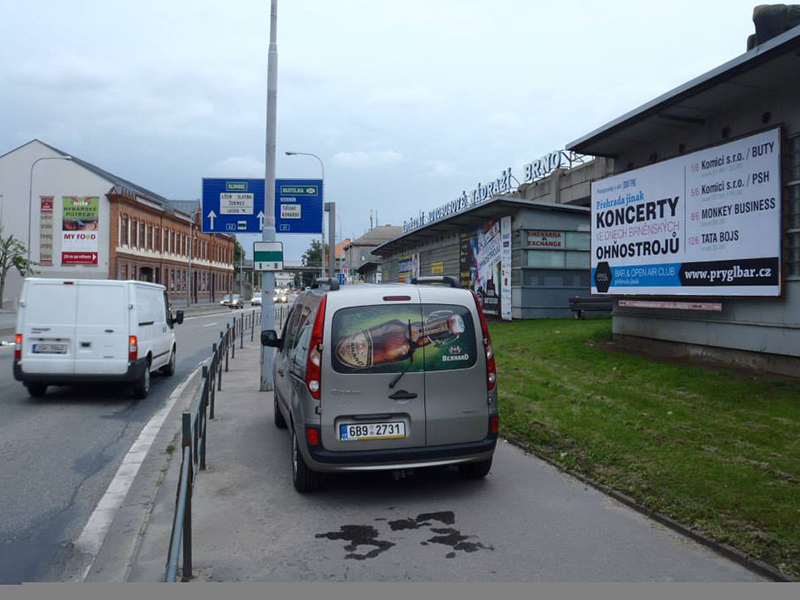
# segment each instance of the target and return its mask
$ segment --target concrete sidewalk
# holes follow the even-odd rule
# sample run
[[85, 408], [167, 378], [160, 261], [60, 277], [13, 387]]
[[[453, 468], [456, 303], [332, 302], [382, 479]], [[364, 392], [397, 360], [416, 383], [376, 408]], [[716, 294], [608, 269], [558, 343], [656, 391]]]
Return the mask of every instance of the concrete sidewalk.
[[[755, 581], [761, 577], [656, 523], [503, 441], [498, 445], [494, 467], [486, 481], [463, 481], [454, 469], [425, 469], [397, 483], [386, 473], [359, 473], [326, 477], [321, 492], [300, 496], [292, 487], [289, 434], [273, 425], [273, 395], [258, 391], [260, 346], [248, 338], [223, 375], [223, 391], [217, 395], [216, 418], [208, 424], [208, 468], [196, 477], [193, 500], [193, 581]], [[163, 581], [180, 469], [180, 453], [176, 451], [166, 469], [136, 555], [131, 559], [128, 581]], [[179, 430], [180, 412], [174, 412], [171, 433]], [[102, 571], [92, 577], [102, 581]]]

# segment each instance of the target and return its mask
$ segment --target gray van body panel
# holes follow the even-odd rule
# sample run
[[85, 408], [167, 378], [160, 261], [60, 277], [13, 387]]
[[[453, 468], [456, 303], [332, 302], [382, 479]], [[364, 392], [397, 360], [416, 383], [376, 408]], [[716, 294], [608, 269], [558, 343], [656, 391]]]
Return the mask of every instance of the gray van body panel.
[[[479, 318], [472, 294], [468, 290], [403, 284], [349, 285], [331, 293], [324, 288], [302, 292], [293, 306], [281, 336], [283, 347], [275, 356], [275, 390], [278, 407], [289, 425], [296, 433], [303, 458], [313, 471], [323, 472], [398, 469], [463, 463], [487, 460], [494, 452], [497, 436], [489, 432], [489, 418], [497, 413], [496, 390], [486, 393], [486, 364]], [[419, 315], [414, 327], [424, 321], [423, 305], [451, 305], [469, 312], [475, 337], [474, 346], [478, 353], [471, 367], [431, 373], [417, 365], [402, 376], [393, 389], [388, 385], [401, 371], [346, 373], [335, 370], [332, 357], [334, 320], [340, 310], [398, 306], [407, 317]], [[320, 400], [313, 399], [307, 388], [304, 377], [307, 352], [302, 331], [306, 329], [309, 336], [322, 295], [327, 295], [323, 339]], [[406, 437], [399, 439], [344, 441], [340, 439], [339, 425], [353, 423], [398, 422], [405, 423]], [[305, 427], [320, 427], [321, 445], [311, 448], [305, 441]], [[392, 400], [388, 397], [401, 390], [416, 398]], [[413, 361], [423, 361], [425, 346], [414, 351]], [[301, 358], [302, 365], [291, 363], [292, 352]], [[389, 296], [404, 296], [409, 300], [383, 300]]]

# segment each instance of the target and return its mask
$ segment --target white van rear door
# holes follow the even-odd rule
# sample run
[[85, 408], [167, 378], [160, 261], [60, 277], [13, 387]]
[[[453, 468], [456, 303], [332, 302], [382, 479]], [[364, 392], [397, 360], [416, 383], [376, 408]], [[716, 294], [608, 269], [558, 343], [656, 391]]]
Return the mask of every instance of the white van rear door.
[[26, 284], [23, 312], [22, 331], [23, 336], [22, 359], [22, 372], [36, 374], [74, 374], [75, 336], [75, 323], [78, 285], [73, 281], [53, 280], [29, 280]]
[[99, 281], [83, 281], [78, 285], [76, 331], [76, 351], [75, 374], [124, 374], [128, 367], [128, 326], [130, 309], [126, 284], [119, 282], [97, 280]]

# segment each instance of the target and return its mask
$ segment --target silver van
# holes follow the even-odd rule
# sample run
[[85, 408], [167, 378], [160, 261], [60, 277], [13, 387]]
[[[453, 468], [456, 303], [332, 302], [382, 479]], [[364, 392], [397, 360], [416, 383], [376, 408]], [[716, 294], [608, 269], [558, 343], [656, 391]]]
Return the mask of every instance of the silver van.
[[275, 425], [282, 429], [288, 427], [292, 436], [292, 465], [294, 488], [303, 493], [318, 488], [322, 472], [393, 470], [401, 473], [415, 468], [455, 464], [466, 478], [484, 478], [490, 470], [498, 432], [497, 377], [490, 335], [478, 299], [468, 290], [457, 289], [457, 280], [445, 276], [415, 279], [413, 284], [354, 285], [340, 289], [336, 281], [299, 294], [279, 336], [272, 330], [262, 332], [262, 344], [277, 348], [274, 372]]

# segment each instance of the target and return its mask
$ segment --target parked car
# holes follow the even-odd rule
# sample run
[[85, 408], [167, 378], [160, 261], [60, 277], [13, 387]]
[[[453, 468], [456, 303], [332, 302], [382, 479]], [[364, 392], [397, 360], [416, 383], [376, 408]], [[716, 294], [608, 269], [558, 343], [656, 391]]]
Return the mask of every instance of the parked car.
[[159, 371], [168, 376], [174, 375], [176, 367], [176, 345], [173, 326], [183, 322], [183, 311], [178, 310], [175, 318], [170, 314], [165, 286], [135, 281], [27, 278], [24, 283], [18, 313], [13, 367], [14, 377], [26, 386], [31, 396], [38, 397], [45, 395], [48, 386], [116, 382], [130, 383], [135, 397], [141, 399], [149, 394], [151, 372]]
[[[275, 330], [262, 331], [261, 344], [277, 348], [274, 370], [274, 422], [278, 428], [289, 428], [291, 434], [293, 483], [298, 492], [309, 492], [319, 487], [321, 472], [392, 470], [398, 473], [427, 466], [456, 465], [466, 478], [483, 478], [489, 473], [498, 435], [497, 376], [489, 331], [479, 301], [470, 291], [459, 289], [453, 277], [420, 278], [420, 285], [359, 285], [340, 290], [334, 281], [329, 288], [317, 288], [302, 293], [295, 302], [279, 337]], [[454, 286], [424, 285], [436, 281]]]
[[251, 301], [251, 306], [255, 307], [256, 306], [262, 306], [262, 296], [261, 292], [255, 292]]
[[221, 305], [226, 306], [232, 309], [242, 308], [244, 305], [244, 301], [240, 294], [226, 294], [220, 302]]

